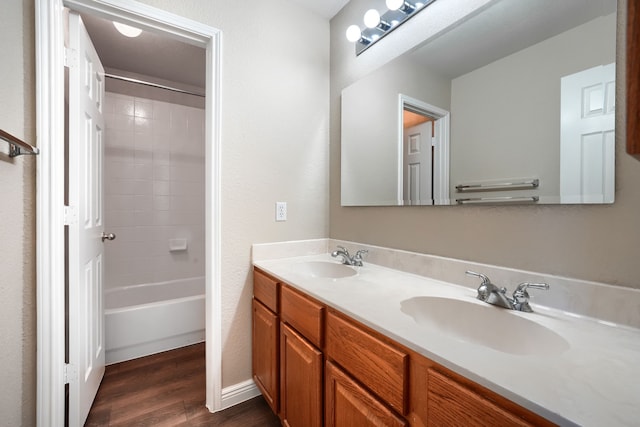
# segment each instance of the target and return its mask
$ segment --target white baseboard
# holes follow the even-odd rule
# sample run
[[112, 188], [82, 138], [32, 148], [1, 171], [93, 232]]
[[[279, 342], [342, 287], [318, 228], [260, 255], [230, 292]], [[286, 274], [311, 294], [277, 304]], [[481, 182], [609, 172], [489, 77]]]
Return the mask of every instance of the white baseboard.
[[195, 331], [176, 336], [169, 337], [156, 340], [149, 342], [145, 342], [120, 348], [112, 349], [107, 348], [105, 354], [105, 363], [108, 365], [138, 358], [199, 343], [205, 341], [205, 331], [204, 330]]
[[221, 410], [223, 410], [260, 395], [261, 394], [259, 390], [252, 379], [246, 381], [227, 387], [222, 390], [222, 405]]

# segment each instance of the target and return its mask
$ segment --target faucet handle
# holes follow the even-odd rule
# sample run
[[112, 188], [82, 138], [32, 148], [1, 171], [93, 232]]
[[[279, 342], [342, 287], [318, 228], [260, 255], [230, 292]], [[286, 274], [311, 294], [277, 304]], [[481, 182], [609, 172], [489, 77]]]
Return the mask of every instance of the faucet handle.
[[368, 253], [368, 250], [361, 249], [356, 252], [352, 259], [354, 265], [357, 266], [362, 266], [362, 260], [363, 260], [362, 256]]
[[358, 250], [354, 256], [354, 259], [362, 259], [362, 256], [368, 254], [368, 250], [362, 249], [360, 250]]
[[514, 299], [516, 299], [524, 297], [528, 299], [528, 295], [527, 288], [536, 289], [547, 290], [551, 287], [546, 283], [535, 283], [523, 282], [518, 285], [513, 293]]
[[535, 283], [523, 282], [518, 285], [513, 293], [513, 299], [516, 309], [522, 311], [529, 312], [533, 311], [529, 304], [529, 299], [530, 297], [527, 291], [528, 288], [535, 289], [547, 290], [551, 287], [546, 283]]
[[481, 279], [482, 279], [482, 284], [486, 284], [491, 283], [490, 279], [486, 275], [468, 270], [466, 272], [467, 275], [477, 277]]

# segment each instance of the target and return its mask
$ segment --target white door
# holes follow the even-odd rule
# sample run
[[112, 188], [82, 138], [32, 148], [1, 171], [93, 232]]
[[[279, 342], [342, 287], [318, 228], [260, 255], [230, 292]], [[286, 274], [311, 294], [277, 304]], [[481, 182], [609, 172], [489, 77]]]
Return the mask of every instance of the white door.
[[561, 144], [560, 189], [562, 203], [612, 203], [614, 199], [615, 103], [615, 63], [604, 66], [598, 66], [561, 78]]
[[433, 122], [429, 121], [403, 130], [403, 199], [405, 204], [410, 205], [432, 205], [432, 161]]
[[68, 243], [69, 249], [69, 325], [69, 366], [72, 373], [69, 377], [69, 426], [83, 426], [103, 376], [105, 368], [105, 355], [102, 293], [103, 289], [104, 261], [102, 235], [104, 231], [102, 198], [103, 194], [103, 154], [104, 122], [102, 114], [104, 94], [104, 71], [80, 17], [72, 11], [69, 21], [69, 49], [67, 53], [69, 72], [69, 210], [70, 214]]

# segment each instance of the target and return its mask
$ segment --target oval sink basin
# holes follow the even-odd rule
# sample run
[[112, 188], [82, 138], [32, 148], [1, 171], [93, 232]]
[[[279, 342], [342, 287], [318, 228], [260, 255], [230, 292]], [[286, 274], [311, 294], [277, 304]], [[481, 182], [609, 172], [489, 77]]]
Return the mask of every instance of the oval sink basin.
[[294, 265], [296, 272], [308, 275], [315, 278], [328, 278], [335, 279], [353, 276], [357, 274], [357, 272], [353, 267], [346, 265], [333, 262], [319, 261], [310, 261]]
[[569, 344], [564, 338], [552, 330], [535, 322], [514, 314], [514, 312], [487, 304], [449, 298], [421, 296], [401, 301], [401, 311], [410, 316], [419, 324], [437, 328], [440, 332], [453, 335], [465, 341], [485, 346], [501, 352], [518, 355], [555, 355], [560, 354], [569, 349]]

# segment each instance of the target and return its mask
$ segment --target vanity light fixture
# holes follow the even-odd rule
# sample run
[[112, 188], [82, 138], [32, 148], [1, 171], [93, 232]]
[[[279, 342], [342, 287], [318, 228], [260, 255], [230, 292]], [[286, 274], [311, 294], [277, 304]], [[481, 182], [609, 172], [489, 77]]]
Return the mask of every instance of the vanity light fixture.
[[116, 29], [123, 35], [127, 37], [134, 38], [139, 36], [142, 32], [142, 30], [128, 25], [113, 21], [113, 24]]
[[369, 9], [364, 15], [364, 20], [365, 28], [361, 29], [358, 25], [352, 25], [347, 28], [346, 35], [348, 41], [355, 43], [356, 51], [356, 55], [359, 55], [378, 40], [385, 36], [435, 0], [424, 0], [420, 1], [406, 0], [386, 0], [387, 11], [382, 15], [375, 9]]

